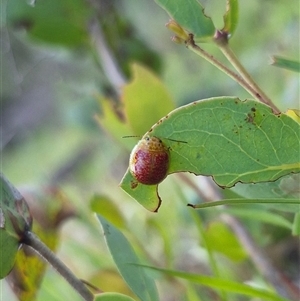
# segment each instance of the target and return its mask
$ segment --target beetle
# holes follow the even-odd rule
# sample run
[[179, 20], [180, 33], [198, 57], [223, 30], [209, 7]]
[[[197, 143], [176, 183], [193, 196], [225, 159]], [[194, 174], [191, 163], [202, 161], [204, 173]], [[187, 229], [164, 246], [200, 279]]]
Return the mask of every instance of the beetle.
[[160, 183], [166, 178], [169, 166], [169, 162], [170, 154], [169, 148], [164, 145], [161, 139], [154, 136], [146, 136], [138, 142], [132, 151], [130, 156], [129, 163], [129, 169], [134, 178], [140, 183], [147, 185], [155, 185]]

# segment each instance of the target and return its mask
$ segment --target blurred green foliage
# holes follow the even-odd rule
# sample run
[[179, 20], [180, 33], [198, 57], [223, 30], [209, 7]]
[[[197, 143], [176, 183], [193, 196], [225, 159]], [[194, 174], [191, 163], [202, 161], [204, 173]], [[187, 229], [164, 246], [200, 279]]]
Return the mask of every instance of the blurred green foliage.
[[[158, 215], [148, 212], [119, 189], [118, 185], [127, 168], [130, 146], [135, 144], [134, 139], [120, 139], [131, 129], [124, 123], [122, 91], [114, 86], [105, 71], [103, 58], [95, 46], [96, 38], [89, 27], [93, 20], [99, 22], [106, 44], [126, 82], [131, 79], [130, 65], [136, 61], [144, 64], [160, 77], [176, 106], [207, 97], [229, 95], [245, 98], [250, 96], [234, 82], [181, 46], [171, 43], [169, 31], [163, 26], [170, 18], [154, 1], [143, 0], [109, 1], [47, 1], [38, 0], [31, 3], [20, 0], [4, 0], [2, 4], [1, 39], [1, 170], [16, 186], [35, 191], [43, 191], [43, 187], [58, 186], [68, 197], [78, 214], [60, 227], [61, 244], [57, 254], [79, 278], [90, 280], [101, 271], [116, 270], [115, 265], [106, 247], [102, 231], [89, 205], [94, 198], [109, 200], [122, 216], [122, 228], [126, 226], [127, 237], [141, 261], [157, 266], [214, 276], [236, 282], [251, 282], [266, 288], [269, 286], [237, 243], [235, 234], [219, 221], [223, 210], [207, 209], [197, 212], [184, 205], [218, 197], [237, 197], [233, 191], [221, 190], [207, 179], [188, 175], [185, 181], [173, 174], [160, 185], [160, 195], [165, 200]], [[299, 85], [297, 74], [268, 64], [269, 56], [274, 54], [290, 58], [299, 58], [299, 1], [255, 1], [239, 2], [239, 23], [230, 44], [247, 69], [275, 103], [284, 111], [299, 106]], [[265, 247], [269, 257], [281, 269], [289, 273], [292, 279], [297, 280], [298, 240], [290, 235], [290, 231], [281, 231], [280, 223], [268, 226], [267, 219], [253, 221], [242, 214], [237, 214], [258, 245]], [[174, 297], [178, 300], [240, 300], [238, 296], [212, 290], [158, 274], [152, 274], [158, 284], [160, 300]], [[80, 300], [67, 284], [49, 269], [44, 279], [37, 300]], [[213, 9], [206, 9], [216, 23], [224, 13], [225, 1], [220, 6], [214, 1]], [[104, 112], [115, 112], [118, 117], [111, 125], [100, 127], [96, 120], [103, 119]], [[226, 241], [238, 246], [232, 253], [229, 248], [220, 246], [220, 228]], [[274, 208], [273, 213], [291, 223], [294, 214], [280, 212]], [[16, 300], [8, 286], [4, 284], [2, 295], [8, 300]], [[204, 48], [224, 61], [214, 45], [204, 44]], [[205, 195], [199, 195], [195, 186], [204, 191]], [[121, 285], [120, 292], [127, 294], [126, 289]], [[146, 85], [144, 93], [152, 94]], [[206, 231], [211, 234], [208, 241], [205, 236]], [[114, 134], [107, 130], [112, 125]], [[259, 207], [248, 205], [253, 210]], [[243, 206], [236, 206], [241, 210], [245, 210]], [[102, 289], [101, 281], [96, 285]]]

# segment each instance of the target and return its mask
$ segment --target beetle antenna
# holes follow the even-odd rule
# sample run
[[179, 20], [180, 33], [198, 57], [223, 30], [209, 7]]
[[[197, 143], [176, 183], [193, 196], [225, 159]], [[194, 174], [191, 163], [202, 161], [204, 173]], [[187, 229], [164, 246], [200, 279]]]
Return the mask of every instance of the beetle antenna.
[[139, 138], [142, 136], [132, 135], [128, 135], [126, 136], [122, 136], [122, 138], [126, 138], [139, 137]]
[[178, 140], [167, 138], [165, 138], [165, 139], [176, 142], [185, 143], [189, 143], [186, 141]]

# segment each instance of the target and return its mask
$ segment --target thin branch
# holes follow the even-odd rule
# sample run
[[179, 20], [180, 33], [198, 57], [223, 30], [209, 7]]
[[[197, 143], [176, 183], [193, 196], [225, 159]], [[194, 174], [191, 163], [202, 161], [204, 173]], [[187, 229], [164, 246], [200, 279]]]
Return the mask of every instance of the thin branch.
[[[192, 33], [190, 34], [188, 39], [185, 42], [188, 49], [192, 50], [195, 53], [199, 55], [205, 59], [220, 70], [226, 74], [234, 80], [244, 88], [251, 95], [256, 99], [261, 102], [266, 103], [266, 101], [259, 91], [252, 87], [249, 83], [245, 81], [243, 77], [236, 73], [231, 70], [224, 65], [213, 56], [204, 50], [196, 44], [195, 44]], [[279, 113], [279, 111], [271, 102], [274, 113]]]
[[244, 80], [246, 82], [260, 95], [260, 101], [261, 101], [272, 108], [275, 114], [276, 113], [280, 113], [280, 110], [276, 107], [272, 101], [263, 91], [254, 80], [248, 72], [241, 63], [232, 50], [229, 46], [228, 41], [228, 34], [217, 31], [215, 37], [216, 44], [217, 44], [219, 48], [227, 59], [231, 64], [238, 72], [240, 75]]
[[223, 205], [227, 205], [246, 204], [244, 205], [251, 204], [278, 204], [282, 203], [287, 204], [294, 204], [298, 205], [300, 204], [300, 200], [296, 199], [258, 199], [260, 198], [252, 199], [240, 199], [236, 198], [238, 199], [226, 199], [207, 203], [193, 204], [189, 204], [187, 205], [195, 209], [203, 209], [205, 208], [219, 206]]
[[104, 73], [117, 94], [119, 97], [121, 94], [121, 88], [126, 84], [126, 80], [119, 67], [116, 61], [107, 45], [102, 32], [99, 22], [95, 18], [91, 20], [90, 27], [90, 34], [95, 45], [97, 51], [99, 62], [101, 63]]
[[64, 263], [60, 261], [54, 253], [38, 238], [35, 234], [30, 231], [26, 231], [24, 234], [24, 238], [22, 242], [23, 243], [29, 246], [33, 249], [43, 258], [51, 264], [63, 278], [65, 278], [68, 283], [82, 296], [85, 301], [90, 301], [94, 300], [94, 296], [85, 286], [82, 281], [78, 279]]

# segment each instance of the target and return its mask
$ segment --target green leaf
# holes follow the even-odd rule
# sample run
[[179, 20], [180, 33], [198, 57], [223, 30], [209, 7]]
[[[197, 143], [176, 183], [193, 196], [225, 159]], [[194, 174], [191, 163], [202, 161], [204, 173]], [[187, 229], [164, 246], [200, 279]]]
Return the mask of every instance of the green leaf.
[[282, 301], [289, 301], [289, 300], [279, 296], [272, 292], [264, 289], [256, 288], [243, 284], [228, 280], [201, 275], [172, 270], [162, 269], [154, 267], [146, 266], [142, 266], [145, 268], [155, 270], [166, 274], [172, 276], [181, 278], [196, 283], [209, 287], [234, 293], [257, 298], [262, 298], [263, 300]]
[[[200, 175], [212, 176], [215, 182], [222, 187], [231, 187], [239, 182], [246, 183], [256, 183], [276, 180], [283, 176], [300, 171], [299, 153], [300, 125], [285, 114], [275, 115], [268, 106], [253, 100], [241, 101], [237, 98], [227, 97], [219, 97], [198, 101], [179, 108], [170, 113], [156, 124], [152, 128], [146, 135], [155, 136], [161, 139], [170, 150], [170, 165], [168, 174], [185, 171]], [[155, 185], [143, 185], [137, 182], [128, 170], [121, 182], [121, 188], [143, 205], [148, 210], [157, 211], [160, 201]], [[171, 141], [167, 139], [177, 140], [178, 142]]]
[[[292, 234], [295, 235], [296, 235], [300, 236], [300, 211], [296, 213], [294, 219], [292, 230]], [[300, 210], [300, 205], [299, 208]]]
[[120, 211], [114, 203], [107, 197], [99, 195], [96, 195], [92, 198], [91, 203], [91, 209], [95, 212], [102, 215], [102, 216], [116, 227], [120, 229], [124, 229], [126, 224], [123, 216]]
[[[242, 209], [232, 208], [231, 208], [224, 209], [224, 212], [227, 212], [233, 215], [235, 215], [239, 217], [248, 219], [252, 221], [255, 220], [265, 223], [271, 224], [275, 226], [283, 227], [291, 230], [292, 228], [292, 223], [283, 217], [279, 215], [265, 210], [257, 209], [250, 209], [246, 208]], [[299, 200], [299, 204], [300, 206], [300, 202]]]
[[136, 135], [141, 135], [150, 129], [153, 124], [169, 112], [174, 109], [175, 106], [169, 93], [165, 87], [158, 78], [149, 70], [142, 66], [135, 63], [132, 66], [133, 80], [123, 88], [123, 93], [122, 98], [124, 102], [126, 116], [133, 133]]
[[203, 8], [199, 2], [200, 1], [194, 0], [155, 0], [162, 8], [166, 10], [173, 19], [181, 26], [186, 30], [194, 35], [195, 40], [199, 41], [214, 35], [215, 30], [212, 20], [204, 15]]
[[99, 220], [103, 228], [106, 241], [111, 254], [122, 276], [134, 293], [142, 300], [149, 300], [153, 301], [158, 300], [158, 295], [156, 287], [153, 279], [149, 277], [141, 267], [135, 264], [139, 264], [139, 260], [130, 244], [123, 234], [103, 217], [100, 215], [98, 215]]
[[97, 295], [94, 300], [95, 301], [134, 301], [134, 299], [128, 296], [122, 294], [116, 293], [102, 293], [104, 294]]
[[300, 73], [300, 62], [298, 61], [285, 58], [278, 56], [273, 56], [272, 58], [273, 62], [271, 64], [274, 66], [286, 69]]
[[229, 36], [232, 36], [236, 29], [238, 22], [238, 0], [227, 0], [227, 5], [226, 12], [224, 16], [224, 26], [222, 30], [222, 31], [227, 33], [231, 35]]
[[138, 201], [141, 205], [150, 211], [155, 212], [158, 210], [161, 204], [161, 200], [159, 195], [158, 194], [158, 185], [146, 185], [138, 184], [137, 182], [128, 169], [120, 184], [120, 187], [132, 197]]
[[1, 172], [0, 175], [1, 195], [0, 202], [0, 247], [1, 252], [0, 261], [0, 279], [5, 277], [9, 273], [13, 266], [19, 245], [24, 231], [31, 229], [32, 224], [32, 220], [27, 203], [19, 192], [6, 178]]
[[73, 47], [88, 42], [87, 20], [90, 14], [88, 6], [81, 0], [66, 0], [62, 1], [58, 0], [44, 1], [36, 1], [35, 5], [31, 6], [22, 0], [10, 0], [7, 5], [7, 20], [9, 25], [14, 26], [24, 26], [32, 37], [41, 41], [53, 44], [57, 44], [69, 47]]
[[211, 223], [206, 231], [206, 242], [212, 250], [216, 251], [223, 254], [232, 260], [240, 261], [246, 258], [247, 254], [241, 246], [235, 235], [231, 232], [227, 226], [220, 222], [215, 222]]
[[98, 96], [98, 100], [101, 108], [102, 113], [96, 116], [96, 120], [99, 124], [104, 130], [109, 132], [116, 140], [122, 144], [129, 150], [132, 148], [132, 139], [123, 139], [122, 137], [133, 133], [128, 123], [123, 120], [122, 121], [122, 117], [118, 116], [116, 110], [113, 109], [113, 102], [108, 99], [103, 98]]
[[[19, 240], [13, 237], [7, 232], [3, 229], [1, 227], [0, 232], [0, 248], [1, 252], [0, 265], [0, 279], [1, 279], [7, 276], [13, 267], [19, 246]], [[0, 220], [2, 224], [2, 220], [0, 216]]]

